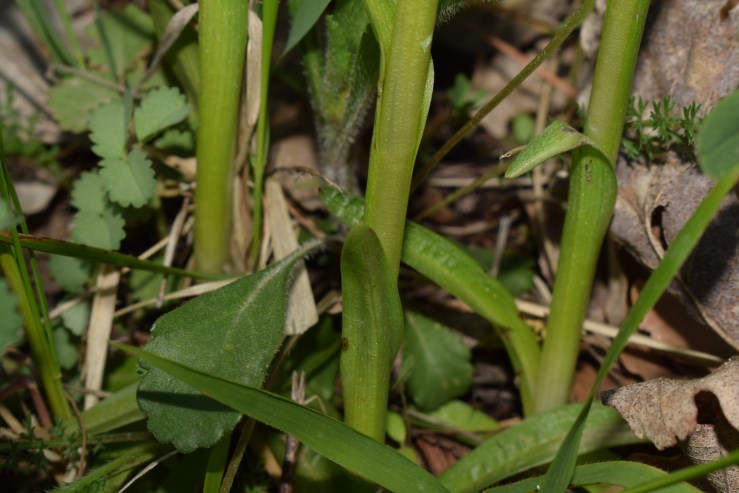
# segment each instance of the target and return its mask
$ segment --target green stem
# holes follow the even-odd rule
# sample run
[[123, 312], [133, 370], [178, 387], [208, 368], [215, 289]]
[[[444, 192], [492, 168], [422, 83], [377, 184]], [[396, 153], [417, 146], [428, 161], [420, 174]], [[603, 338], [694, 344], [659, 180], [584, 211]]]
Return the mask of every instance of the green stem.
[[433, 169], [448, 153], [454, 147], [472, 130], [495, 108], [504, 100], [548, 58], [556, 51], [559, 47], [583, 21], [593, 8], [595, 0], [584, 0], [583, 4], [569, 17], [565, 21], [547, 46], [530, 62], [498, 93], [489, 101], [461, 128], [419, 169], [413, 179], [412, 190], [416, 190], [421, 183]]
[[537, 412], [542, 412], [566, 404], [579, 350], [580, 330], [590, 295], [598, 254], [612, 214], [616, 196], [617, 187], [612, 163], [616, 160], [638, 52], [650, 0], [624, 0], [608, 4], [587, 115], [583, 132], [605, 152], [605, 156], [590, 147], [575, 152], [571, 172], [568, 210], [565, 221], [557, 276], [553, 293], [552, 308], [547, 327], [547, 336], [542, 349], [542, 356], [537, 384]]
[[241, 89], [248, 28], [248, 3], [244, 0], [201, 0], [199, 13], [200, 55], [199, 123], [197, 141], [197, 156], [198, 168], [196, 180], [195, 243], [196, 261], [199, 269], [208, 272], [221, 272], [227, 259], [233, 189], [232, 165], [238, 108]]
[[395, 279], [398, 275], [412, 172], [418, 146], [418, 131], [425, 122], [420, 121], [420, 115], [424, 114], [423, 103], [430, 61], [430, 48], [438, 4], [437, 0], [398, 0], [397, 4], [389, 53], [383, 68], [384, 74], [371, 151], [370, 164], [366, 194], [366, 208], [365, 223], [373, 229], [378, 237], [388, 260], [388, 265]]
[[268, 140], [268, 112], [269, 80], [271, 65], [271, 58], [279, 0], [264, 0], [262, 8], [262, 22], [263, 30], [261, 68], [260, 104], [257, 125], [257, 152], [253, 167], [254, 175], [253, 226], [251, 253], [252, 265], [256, 265], [261, 243], [263, 215], [262, 195], [264, 180], [264, 172], [267, 160]]

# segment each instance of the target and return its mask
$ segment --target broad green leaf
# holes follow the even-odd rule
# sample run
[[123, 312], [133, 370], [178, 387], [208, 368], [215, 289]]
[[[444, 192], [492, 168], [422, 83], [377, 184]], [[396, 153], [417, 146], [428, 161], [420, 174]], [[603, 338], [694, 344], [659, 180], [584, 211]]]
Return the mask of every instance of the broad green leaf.
[[[533, 331], [520, 318], [513, 298], [497, 280], [489, 276], [472, 257], [451, 242], [415, 223], [407, 221], [402, 254], [402, 261], [445, 289], [493, 324], [505, 344], [514, 368], [521, 376], [524, 405], [527, 409], [533, 404], [532, 396], [536, 394], [533, 382], [530, 378], [538, 373], [539, 346]], [[321, 196], [331, 213], [348, 225], [352, 226], [360, 222], [365, 213], [363, 200], [327, 187], [321, 190]]]
[[[200, 297], [160, 317], [151, 329], [152, 338], [146, 347], [148, 351], [232, 380], [257, 387], [262, 385], [269, 365], [283, 338], [288, 286], [295, 264], [318, 243], [313, 242], [267, 268]], [[187, 453], [199, 447], [210, 447], [239, 421], [240, 413], [201, 395], [198, 391], [154, 367], [143, 365], [143, 372], [138, 391], [139, 405], [148, 418], [148, 428], [159, 441], [173, 443], [178, 450]]]
[[147, 157], [140, 149], [133, 149], [126, 159], [105, 159], [100, 162], [102, 169], [99, 174], [103, 179], [110, 196], [110, 200], [122, 206], [143, 207], [153, 195], [156, 185], [155, 174]]
[[739, 165], [739, 104], [739, 90], [735, 92], [718, 102], [705, 118], [701, 126], [697, 141], [697, 151], [699, 162], [704, 173], [715, 181], [721, 180]]
[[94, 144], [92, 147], [93, 152], [102, 158], [122, 159], [125, 154], [128, 133], [127, 128], [128, 116], [123, 101], [119, 100], [115, 100], [97, 107], [92, 112], [89, 126], [91, 133], [90, 138]]
[[[576, 468], [571, 484], [581, 486], [601, 483], [628, 487], [637, 485], [643, 482], [668, 476], [666, 472], [659, 469], [642, 463], [623, 461], [613, 461], [582, 465]], [[511, 484], [500, 486], [486, 490], [486, 493], [528, 493], [539, 490], [543, 477], [533, 477]], [[684, 482], [658, 491], [661, 493], [698, 493], [702, 491]]]
[[417, 313], [406, 311], [406, 330], [405, 334], [404, 357], [412, 359], [413, 365], [407, 384], [412, 399], [421, 409], [433, 410], [457, 397], [466, 393], [472, 382], [471, 350], [462, 342], [460, 335], [440, 324]]
[[[730, 171], [705, 198], [674, 239], [657, 267], [649, 277], [639, 297], [628, 313], [619, 332], [605, 356], [586, 402], [590, 403], [612, 365], [626, 346], [629, 338], [637, 329], [647, 313], [660, 298], [692, 251], [718, 210], [724, 198], [736, 185], [739, 178], [739, 166], [735, 166]], [[580, 443], [586, 417], [589, 411], [589, 406], [585, 405], [564, 441], [543, 482], [543, 492], [556, 493], [569, 481], [575, 466], [576, 457], [580, 450]]]
[[[536, 466], [550, 462], [558, 450], [573, 421], [583, 406], [577, 404], [573, 404], [525, 419], [519, 424], [495, 435], [443, 473], [439, 478], [445, 486], [456, 493], [476, 492], [499, 481]], [[638, 443], [643, 441], [635, 437], [618, 413], [600, 404], [594, 404], [586, 423], [585, 430], [579, 453], [582, 454], [607, 447]]]
[[562, 121], [554, 121], [532, 140], [510, 165], [506, 171], [505, 177], [510, 179], [523, 175], [548, 159], [582, 146], [589, 146], [594, 148], [605, 155], [592, 140]]
[[219, 402], [270, 426], [290, 434], [325, 457], [350, 471], [391, 491], [398, 492], [448, 492], [436, 478], [389, 447], [361, 434], [342, 423], [292, 401], [251, 386], [228, 380], [130, 346], [114, 342], [114, 345], [138, 356], [150, 366], [155, 366]]
[[171, 87], [162, 87], [147, 93], [140, 105], [134, 112], [134, 121], [138, 142], [142, 143], [147, 141], [166, 128], [178, 123], [187, 117], [191, 110], [190, 106], [186, 101], [185, 96], [181, 94], [177, 88]]
[[49, 106], [59, 125], [65, 130], [78, 133], [84, 132], [88, 127], [92, 110], [102, 103], [119, 98], [116, 92], [79, 77], [67, 77], [50, 89]]
[[330, 0], [302, 0], [298, 5], [292, 17], [292, 24], [285, 47], [281, 56], [285, 55], [293, 49], [316, 23], [330, 2]]
[[356, 225], [345, 239], [341, 257], [341, 269], [343, 304], [342, 323], [342, 351], [340, 364], [344, 403], [344, 421], [350, 426], [379, 441], [384, 440], [386, 424], [386, 413], [392, 363], [399, 348], [403, 332], [403, 313], [396, 282], [391, 274], [380, 242], [373, 230], [365, 225]]
[[428, 416], [441, 424], [450, 426], [458, 430], [477, 433], [484, 432], [490, 432], [498, 430], [501, 427], [497, 421], [483, 412], [476, 409], [462, 401], [454, 400], [427, 414]]
[[4, 354], [6, 347], [19, 341], [22, 334], [22, 320], [17, 310], [18, 301], [14, 294], [10, 290], [5, 279], [0, 278], [0, 312], [3, 316], [0, 316], [0, 355]]
[[108, 250], [116, 250], [120, 247], [120, 243], [125, 236], [124, 226], [125, 222], [118, 213], [108, 210], [101, 212], [97, 212], [82, 210], [76, 213], [73, 219], [73, 224], [72, 239], [77, 242], [87, 245]]
[[85, 300], [76, 304], [61, 314], [61, 318], [65, 327], [74, 335], [80, 337], [83, 335], [88, 325], [91, 311], [90, 302]]
[[69, 257], [58, 255], [51, 255], [49, 262], [49, 266], [51, 273], [55, 280], [62, 288], [71, 293], [81, 293], [84, 289], [87, 282], [90, 276], [90, 263], [82, 259]]
[[85, 210], [91, 212], [96, 212], [101, 213], [110, 207], [104, 185], [104, 181], [97, 170], [93, 171], [83, 172], [73, 185], [71, 195], [71, 202], [73, 206], [80, 210]]
[[[150, 47], [154, 40], [153, 24], [149, 16], [134, 4], [130, 3], [122, 10], [111, 9], [103, 13], [102, 24], [110, 44], [118, 78]], [[88, 32], [89, 36], [94, 40], [96, 46], [87, 53], [91, 63], [99, 67], [108, 67], [108, 59], [96, 25], [91, 25]]]

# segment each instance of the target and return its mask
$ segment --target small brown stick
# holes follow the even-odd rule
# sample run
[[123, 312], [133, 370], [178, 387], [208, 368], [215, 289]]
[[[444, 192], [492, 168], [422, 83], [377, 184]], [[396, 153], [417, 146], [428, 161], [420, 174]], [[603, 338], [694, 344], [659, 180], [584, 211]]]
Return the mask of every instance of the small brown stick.
[[[296, 437], [288, 434], [286, 437], [285, 448], [285, 454], [282, 469], [283, 472], [279, 490], [280, 493], [292, 493], [293, 489], [292, 481], [295, 471], [298, 451], [300, 443]], [[301, 372], [299, 379], [297, 371], [293, 371], [292, 376], [291, 398], [299, 404], [304, 404], [305, 398], [305, 372]]]

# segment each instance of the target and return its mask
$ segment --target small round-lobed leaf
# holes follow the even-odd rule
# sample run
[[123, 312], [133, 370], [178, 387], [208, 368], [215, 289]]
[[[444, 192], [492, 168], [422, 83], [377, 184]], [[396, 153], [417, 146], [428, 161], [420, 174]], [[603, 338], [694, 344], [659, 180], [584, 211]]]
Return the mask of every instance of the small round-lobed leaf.
[[105, 159], [100, 162], [102, 169], [100, 173], [110, 197], [111, 201], [125, 207], [131, 206], [136, 207], [142, 207], [152, 197], [156, 187], [155, 175], [150, 162], [142, 151], [138, 149], [133, 149], [126, 159]]
[[134, 121], [137, 137], [140, 143], [148, 140], [166, 128], [178, 123], [188, 116], [191, 110], [184, 96], [175, 87], [161, 87], [148, 93], [134, 113]]
[[103, 158], [123, 158], [125, 155], [125, 151], [127, 140], [127, 126], [128, 116], [123, 101], [116, 100], [99, 106], [93, 110], [90, 120], [90, 127], [91, 133], [90, 137], [94, 144], [92, 148], [93, 152]]
[[73, 222], [73, 230], [72, 239], [77, 242], [91, 246], [108, 250], [116, 250], [120, 247], [120, 243], [125, 236], [124, 225], [125, 227], [125, 221], [119, 214], [111, 210], [106, 210], [102, 212], [95, 212], [83, 210], [76, 213]]
[[78, 179], [74, 182], [71, 194], [71, 202], [73, 206], [80, 210], [84, 210], [101, 213], [109, 207], [107, 196], [104, 186], [104, 181], [97, 170], [82, 173]]

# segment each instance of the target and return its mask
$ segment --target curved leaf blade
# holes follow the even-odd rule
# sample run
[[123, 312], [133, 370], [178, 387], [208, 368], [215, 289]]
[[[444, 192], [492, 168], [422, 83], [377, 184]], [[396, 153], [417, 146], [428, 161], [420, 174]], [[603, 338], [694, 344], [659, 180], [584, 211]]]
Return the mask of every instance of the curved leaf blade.
[[448, 493], [447, 489], [432, 475], [389, 447], [361, 434], [340, 422], [289, 400], [254, 387], [237, 383], [127, 345], [113, 342], [112, 344], [138, 356], [149, 364], [162, 370], [224, 404], [259, 421], [289, 433], [325, 457], [352, 472], [392, 491], [409, 493], [422, 491]]
[[292, 50], [304, 37], [316, 23], [325, 10], [331, 0], [302, 0], [292, 16], [292, 24], [285, 47], [281, 56], [284, 56]]
[[529, 143], [510, 165], [506, 171], [505, 177], [510, 179], [518, 177], [528, 172], [546, 160], [579, 147], [588, 146], [593, 147], [605, 156], [602, 150], [589, 138], [564, 122], [560, 121], [554, 121], [549, 125]]

